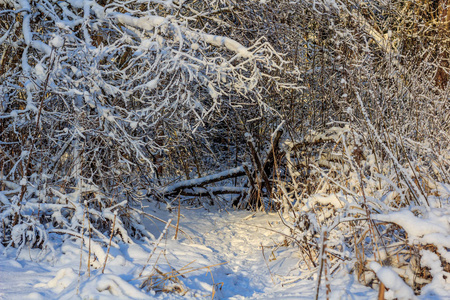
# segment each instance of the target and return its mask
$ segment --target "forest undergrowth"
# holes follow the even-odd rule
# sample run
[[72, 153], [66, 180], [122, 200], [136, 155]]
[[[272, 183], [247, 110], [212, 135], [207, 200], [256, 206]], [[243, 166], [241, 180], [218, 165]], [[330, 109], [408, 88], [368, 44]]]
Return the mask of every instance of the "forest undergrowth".
[[[0, 0], [0, 242], [6, 251], [14, 248], [18, 257], [26, 248], [57, 252], [61, 239], [80, 242], [94, 258], [92, 267], [98, 269], [107, 264], [110, 249], [141, 240], [157, 246], [159, 241], [141, 222], [148, 214], [141, 207], [146, 200], [173, 211], [188, 206], [275, 211], [289, 232], [281, 246], [298, 249], [301, 279], [315, 279], [316, 296], [329, 297], [332, 277], [343, 271], [353, 274], [358, 281], [379, 291], [379, 299], [406, 299], [449, 296], [450, 266], [450, 173], [449, 26], [450, 10], [446, 1], [240, 1], [222, 0], [200, 1], [92, 1]], [[149, 290], [159, 287], [152, 280], [143, 285]], [[171, 284], [182, 286], [177, 276]]]

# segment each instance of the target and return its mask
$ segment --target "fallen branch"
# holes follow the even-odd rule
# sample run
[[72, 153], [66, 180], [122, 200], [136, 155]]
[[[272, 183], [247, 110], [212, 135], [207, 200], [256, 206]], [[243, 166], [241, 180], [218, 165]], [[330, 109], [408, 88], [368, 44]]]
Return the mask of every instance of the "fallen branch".
[[167, 186], [163, 189], [162, 194], [166, 196], [177, 194], [183, 190], [192, 188], [197, 187], [201, 187], [208, 184], [220, 181], [231, 178], [242, 176], [246, 174], [244, 168], [241, 166], [236, 168], [231, 169], [218, 173], [195, 179], [187, 180], [183, 181]]
[[195, 187], [187, 189], [182, 190], [179, 195], [188, 196], [206, 196], [213, 195], [234, 194], [241, 194], [246, 192], [248, 188], [238, 187], [231, 187], [225, 186], [227, 187]]

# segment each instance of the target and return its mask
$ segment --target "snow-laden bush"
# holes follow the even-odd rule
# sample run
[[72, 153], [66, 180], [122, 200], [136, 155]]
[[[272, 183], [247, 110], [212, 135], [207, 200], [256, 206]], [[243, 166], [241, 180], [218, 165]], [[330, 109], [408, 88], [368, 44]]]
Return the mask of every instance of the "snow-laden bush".
[[[277, 162], [276, 191], [281, 218], [292, 234], [286, 241], [298, 247], [300, 254], [299, 266], [304, 272], [304, 278], [317, 274], [322, 283], [341, 270], [350, 269], [362, 283], [375, 286], [381, 281], [387, 289], [385, 297], [411, 297], [411, 292], [429, 296], [444, 288], [448, 282], [450, 267], [448, 240], [450, 236], [449, 217], [450, 158], [448, 80], [448, 43], [445, 37], [449, 32], [446, 24], [448, 7], [444, 1], [358, 1], [354, 2], [330, 1], [295, 1], [306, 17], [301, 30], [308, 37], [299, 48], [306, 53], [297, 65], [304, 84], [300, 104], [306, 107], [302, 110], [295, 110], [297, 118], [286, 122], [285, 156]], [[404, 281], [409, 288], [399, 282], [397, 277]]]
[[[48, 1], [9, 0], [0, 2], [0, 28], [2, 60], [0, 91], [1, 190], [2, 244], [18, 246], [29, 241], [32, 246], [42, 245], [40, 230], [30, 225], [17, 233], [15, 227], [22, 223], [41, 224], [49, 231], [77, 235], [89, 225], [100, 240], [109, 236], [113, 221], [113, 213], [117, 212], [118, 219], [115, 229], [123, 241], [130, 241], [130, 236], [143, 236], [138, 224], [139, 218], [127, 209], [133, 200], [140, 199], [146, 192], [155, 193], [160, 177], [171, 175], [163, 169], [174, 163], [172, 153], [190, 148], [194, 141], [208, 145], [208, 139], [219, 135], [229, 114], [258, 117], [272, 110], [261, 94], [266, 84], [278, 84], [269, 73], [280, 70], [283, 60], [262, 38], [246, 45], [226, 36], [221, 24], [233, 25], [226, 15], [232, 8], [227, 1], [210, 3], [159, 1]], [[35, 238], [28, 237], [26, 230], [35, 230]], [[246, 106], [254, 107], [253, 112], [246, 113]], [[204, 18], [211, 18], [208, 25], [203, 23]]]
[[[350, 126], [333, 127], [325, 132], [313, 134], [311, 139], [296, 142], [288, 141], [285, 146], [287, 159], [289, 181], [280, 181], [278, 185], [278, 201], [281, 208], [280, 215], [285, 225], [290, 228], [291, 236], [287, 241], [299, 247], [301, 260], [299, 266], [307, 277], [317, 273], [323, 263], [331, 275], [350, 266], [351, 271], [364, 284], [373, 285], [376, 278], [368, 263], [374, 261], [394, 269], [417, 293], [421, 288], [424, 294], [427, 290], [424, 286], [436, 277], [442, 289], [450, 269], [450, 262], [448, 254], [450, 231], [449, 223], [450, 185], [430, 177], [430, 171], [427, 167], [427, 163], [437, 163], [424, 155], [412, 162], [416, 170], [410, 169], [405, 157], [403, 164], [379, 159], [384, 155], [393, 155], [389, 149], [371, 148], [364, 141], [373, 138], [367, 133], [358, 132]], [[431, 251], [438, 260], [433, 268], [442, 270], [431, 276], [422, 251]], [[320, 252], [323, 245], [326, 259], [322, 262]], [[443, 155], [447, 157], [450, 153], [446, 151]]]
[[[305, 277], [322, 272], [331, 276], [348, 266], [361, 282], [372, 285], [392, 277], [394, 282], [384, 283], [393, 298], [402, 290], [407, 298], [411, 291], [399, 281], [399, 275], [415, 293], [429, 294], [442, 286], [449, 270], [448, 248], [449, 154], [450, 108], [448, 98], [448, 8], [445, 1], [284, 1], [110, 1], [52, 1], [4, 0], [0, 2], [0, 101], [0, 191], [1, 243], [11, 246], [51, 247], [49, 233], [65, 234], [93, 243], [97, 258], [106, 257], [99, 245], [117, 232], [115, 242], [145, 236], [132, 202], [148, 195], [154, 199], [208, 196], [212, 198], [220, 193], [239, 194], [237, 205], [254, 208], [274, 200], [277, 204], [266, 209], [278, 209], [291, 234], [288, 241], [299, 246]], [[206, 184], [247, 175], [247, 186], [206, 187]]]

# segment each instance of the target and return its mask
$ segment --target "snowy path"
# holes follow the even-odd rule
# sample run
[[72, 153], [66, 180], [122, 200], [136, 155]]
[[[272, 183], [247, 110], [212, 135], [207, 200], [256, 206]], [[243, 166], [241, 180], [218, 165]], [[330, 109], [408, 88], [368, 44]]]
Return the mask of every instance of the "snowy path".
[[[217, 293], [219, 299], [314, 299], [315, 293], [315, 282], [308, 280], [299, 281], [291, 285], [281, 285], [281, 282], [298, 278], [301, 274], [297, 266], [299, 256], [295, 248], [280, 248], [272, 253], [273, 246], [283, 242], [283, 236], [277, 232], [287, 233], [286, 229], [281, 223], [277, 214], [253, 213], [240, 211], [213, 213], [183, 210], [180, 227], [194, 239], [195, 243], [187, 245], [182, 256], [179, 251], [179, 247], [168, 245], [169, 252], [176, 253], [178, 258], [182, 260], [183, 256], [196, 257], [199, 264], [214, 264], [228, 262], [223, 266], [212, 268], [212, 273], [215, 283], [223, 282], [223, 289]], [[334, 299], [353, 299], [357, 298], [366, 299], [369, 295], [375, 298], [376, 294], [373, 291], [361, 286], [352, 280], [351, 275], [334, 281], [332, 285]], [[202, 278], [204, 286], [213, 282], [203, 275], [198, 278]], [[189, 243], [186, 238], [182, 243]], [[261, 244], [264, 249], [264, 257], [262, 250]], [[207, 248], [197, 248], [203, 246]]]
[[[274, 245], [276, 240], [280, 240], [280, 235], [275, 232], [262, 228], [271, 228], [269, 222], [276, 228], [281, 229], [279, 225], [279, 218], [275, 215], [268, 215], [259, 213], [253, 217], [249, 212], [233, 212], [229, 214], [225, 212], [217, 213], [200, 212], [196, 210], [183, 210], [180, 226], [194, 241], [190, 241], [186, 236], [181, 234], [178, 242], [169, 239], [166, 250], [180, 261], [190, 258], [195, 259], [195, 264], [206, 265], [212, 265], [222, 263], [227, 263], [221, 266], [211, 268], [215, 284], [223, 282], [223, 288], [218, 293], [221, 297], [228, 298], [243, 299], [259, 293], [264, 293], [266, 286], [274, 286], [266, 263], [262, 254], [261, 243], [268, 247]], [[213, 285], [212, 279], [210, 275], [200, 286]], [[268, 260], [271, 252], [266, 249], [264, 254]], [[183, 253], [180, 253], [180, 244], [184, 246]], [[155, 228], [150, 228], [153, 232]], [[170, 236], [173, 237], [173, 231]]]
[[[111, 258], [103, 275], [98, 268], [91, 270], [91, 277], [87, 276], [85, 261], [79, 277], [80, 245], [72, 241], [66, 241], [59, 248], [55, 257], [49, 255], [39, 262], [30, 261], [30, 257], [36, 257], [37, 251], [23, 251], [16, 262], [11, 251], [7, 256], [0, 255], [0, 299], [172, 299], [211, 299], [213, 290], [217, 299], [314, 299], [314, 281], [308, 280], [299, 281], [294, 284], [282, 286], [280, 282], [298, 277], [300, 273], [296, 266], [299, 258], [295, 248], [279, 248], [275, 252], [273, 246], [283, 241], [283, 236], [276, 232], [287, 230], [280, 223], [279, 217], [275, 214], [258, 213], [253, 215], [246, 211], [216, 212], [194, 209], [181, 209], [180, 227], [186, 234], [179, 232], [177, 241], [174, 239], [175, 229], [171, 228], [166, 236], [156, 250], [149, 263], [146, 263], [153, 246], [147, 243], [121, 244], [119, 248], [111, 248]], [[179, 276], [185, 294], [144, 292], [140, 288], [143, 279], [136, 279], [145, 264], [147, 275], [154, 274], [155, 268], [162, 272], [178, 271], [182, 273], [187, 270], [186, 274]], [[332, 281], [333, 299], [349, 299], [375, 297], [374, 292], [357, 284], [349, 276]], [[175, 225], [178, 214], [149, 208], [147, 212], [165, 220], [172, 219]], [[146, 220], [145, 224], [148, 230], [157, 237], [164, 227], [163, 223]], [[83, 249], [83, 262], [87, 256], [86, 249]]]
[[[270, 228], [268, 222], [275, 223], [279, 222], [278, 218], [274, 216], [265, 216], [264, 221], [260, 218], [255, 220], [252, 218], [245, 220], [249, 213], [245, 212], [235, 212], [232, 214], [208, 214], [198, 222], [182, 222], [182, 225], [185, 230], [200, 233], [198, 241], [212, 251], [213, 258], [219, 262], [228, 262], [222, 268], [225, 272], [214, 271], [215, 280], [224, 282], [222, 293], [224, 297], [229, 298], [235, 296], [238, 298], [251, 296], [255, 293], [263, 293], [266, 286], [273, 286], [268, 268], [262, 254], [261, 243], [265, 246], [271, 246], [275, 244], [275, 239], [280, 240], [280, 235], [272, 231], [266, 230], [259, 227]], [[268, 260], [271, 252], [266, 250], [265, 256]], [[193, 218], [187, 218], [189, 221]]]

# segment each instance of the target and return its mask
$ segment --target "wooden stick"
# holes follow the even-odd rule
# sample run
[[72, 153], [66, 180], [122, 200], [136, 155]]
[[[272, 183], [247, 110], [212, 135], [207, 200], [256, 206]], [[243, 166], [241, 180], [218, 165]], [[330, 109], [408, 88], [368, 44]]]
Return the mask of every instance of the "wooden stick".
[[383, 300], [386, 298], [384, 297], [385, 291], [385, 286], [380, 280], [380, 283], [378, 297], [377, 299], [379, 300]]
[[177, 240], [178, 233], [179, 229], [180, 218], [181, 212], [181, 201], [179, 196], [178, 198], [178, 211], [177, 222], [175, 235], [174, 239]]
[[105, 258], [105, 261], [102, 269], [102, 273], [103, 275], [106, 266], [107, 260], [109, 253], [113, 236], [114, 234], [115, 225], [116, 221], [117, 213], [115, 210], [114, 215], [114, 217], [113, 224], [111, 232], [110, 239], [107, 251]]
[[318, 300], [321, 281], [321, 277], [325, 262], [323, 257], [325, 253], [326, 244], [327, 234], [327, 229], [326, 229], [322, 231], [322, 243], [320, 251], [319, 261], [320, 263], [318, 275], [318, 279], [316, 287], [316, 291], [315, 300]]

